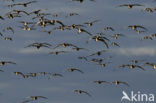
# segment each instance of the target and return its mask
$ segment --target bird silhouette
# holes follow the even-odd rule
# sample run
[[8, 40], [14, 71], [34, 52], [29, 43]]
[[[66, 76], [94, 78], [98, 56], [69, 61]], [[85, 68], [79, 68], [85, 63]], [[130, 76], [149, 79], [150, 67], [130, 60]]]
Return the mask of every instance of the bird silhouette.
[[133, 30], [138, 30], [136, 29], [140, 28], [147, 31], [148, 29], [143, 26], [139, 25], [129, 25], [128, 28], [131, 28]]
[[114, 42], [111, 43], [113, 47], [114, 46], [120, 47], [120, 45], [118, 43]]
[[93, 81], [94, 83], [99, 84], [105, 83], [108, 84], [112, 84], [110, 82], [106, 81], [96, 80], [98, 81]]
[[20, 5], [26, 7], [30, 4], [32, 3], [36, 3], [38, 1], [32, 1], [24, 3], [19, 3], [8, 5], [8, 7], [11, 7], [12, 9], [12, 7]]
[[122, 4], [117, 7], [125, 7], [125, 6], [129, 8], [130, 9], [134, 7], [135, 6], [143, 6], [145, 5], [137, 4]]
[[0, 66], [4, 66], [6, 64], [17, 64], [15, 62], [9, 61], [0, 61]]
[[29, 13], [23, 10], [14, 10], [11, 12], [18, 14], [23, 13], [27, 15], [29, 15]]
[[156, 64], [155, 63], [151, 63], [147, 62], [143, 64], [148, 65], [154, 67], [152, 68], [156, 70]]
[[115, 31], [113, 27], [106, 27], [103, 29], [104, 31], [108, 30]]
[[58, 44], [58, 45], [52, 49], [55, 49], [61, 46], [65, 48], [68, 47], [72, 47], [76, 48], [78, 47], [70, 43], [60, 43], [62, 44]]
[[86, 25], [91, 26], [95, 23], [99, 21], [100, 20], [95, 20], [91, 22], [86, 22], [83, 24], [88, 24]]
[[130, 86], [127, 82], [121, 81], [114, 81], [110, 83], [117, 85], [122, 84], [123, 84], [129, 87]]
[[107, 52], [107, 50], [102, 50], [98, 51], [94, 53], [92, 53], [86, 57], [95, 56], [93, 55], [101, 56], [103, 52]]
[[111, 36], [112, 37], [115, 39], [119, 39], [117, 38], [121, 36], [123, 37], [126, 35], [118, 33]]
[[9, 27], [4, 28], [3, 31], [3, 32], [10, 31], [14, 34], [14, 29], [13, 28], [9, 26]]
[[78, 15], [80, 14], [76, 13], [70, 13], [68, 14], [67, 14], [66, 18], [71, 16]]
[[35, 101], [39, 99], [49, 99], [47, 97], [43, 96], [30, 96], [25, 98], [27, 99], [25, 100], [21, 103], [26, 103], [31, 101]]
[[86, 30], [79, 27], [75, 28], [78, 30], [78, 34], [82, 33], [83, 32], [91, 36], [94, 34], [92, 34]]
[[109, 39], [103, 36], [99, 36], [95, 35], [95, 36], [90, 37], [86, 43], [89, 43], [90, 40], [95, 40], [96, 42], [100, 41], [104, 43], [107, 48], [109, 48], [107, 41], [109, 41]]
[[63, 75], [58, 73], [54, 73], [52, 74], [47, 78], [50, 79], [53, 77], [63, 77]]
[[77, 71], [83, 74], [84, 72], [81, 70], [77, 68], [68, 68], [65, 70], [69, 70], [67, 71], [71, 72]]
[[29, 45], [24, 48], [31, 47], [37, 47], [35, 48], [40, 49], [42, 47], [50, 48], [52, 45], [48, 43], [33, 43]]
[[67, 51], [52, 51], [54, 52], [50, 52], [47, 54], [52, 54], [57, 55], [61, 53], [67, 53]]
[[79, 93], [77, 94], [82, 94], [83, 93], [89, 96], [90, 98], [91, 96], [88, 92], [81, 90], [75, 90], [73, 91]]

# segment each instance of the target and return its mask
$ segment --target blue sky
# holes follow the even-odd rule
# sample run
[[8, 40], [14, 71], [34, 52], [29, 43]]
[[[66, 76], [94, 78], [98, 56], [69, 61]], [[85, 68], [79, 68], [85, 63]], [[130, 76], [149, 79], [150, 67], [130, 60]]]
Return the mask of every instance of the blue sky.
[[[14, 9], [25, 10], [29, 12], [40, 9], [48, 9], [41, 12], [54, 14], [57, 13], [61, 14], [56, 18], [47, 15], [47, 18], [61, 20], [65, 25], [76, 24], [82, 24], [88, 21], [101, 20], [90, 27], [84, 28], [94, 34], [100, 32], [104, 27], [111, 26], [116, 30], [114, 32], [110, 31], [103, 32], [105, 35], [111, 39], [109, 40], [119, 43], [121, 47], [110, 47], [107, 52], [102, 55], [101, 58], [108, 58], [106, 57], [112, 56], [112, 58], [103, 62], [113, 62], [104, 68], [103, 68], [95, 63], [89, 63], [85, 61], [77, 59], [78, 56], [86, 56], [101, 49], [108, 49], [103, 44], [92, 41], [88, 44], [85, 44], [89, 36], [84, 33], [78, 35], [76, 31], [53, 31], [51, 35], [49, 35], [43, 32], [38, 32], [41, 30], [50, 30], [55, 26], [50, 26], [46, 28], [36, 27], [36, 30], [30, 32], [21, 30], [18, 26], [23, 26], [17, 22], [22, 20], [31, 21], [31, 17], [23, 15], [22, 18], [16, 18], [12, 20], [6, 18], [5, 21], [0, 20], [0, 30], [5, 36], [9, 36], [13, 38], [13, 41], [6, 41], [2, 39], [0, 41], [0, 60], [5, 60], [17, 62], [17, 65], [12, 65], [10, 64], [0, 67], [5, 72], [0, 72], [0, 99], [1, 103], [18, 103], [23, 101], [25, 97], [36, 95], [46, 96], [48, 100], [40, 99], [39, 103], [53, 103], [51, 102], [60, 103], [96, 103], [94, 102], [103, 103], [103, 102], [114, 103], [121, 102], [122, 92], [124, 90], [128, 92], [132, 91], [141, 91], [141, 93], [151, 93], [156, 94], [155, 71], [149, 66], [145, 66], [146, 71], [142, 71], [138, 69], [130, 70], [128, 68], [120, 69], [118, 67], [123, 64], [128, 64], [130, 59], [145, 60], [138, 63], [142, 66], [144, 62], [150, 62], [155, 63], [156, 49], [155, 45], [156, 43], [155, 39], [151, 40], [145, 40], [141, 41], [141, 37], [155, 33], [155, 22], [156, 13], [149, 13], [141, 10], [146, 7], [153, 7], [156, 3], [151, 0], [105, 0], [94, 0], [97, 2], [93, 2], [86, 0], [82, 3], [74, 2], [69, 2], [69, 0], [37, 0], [38, 2], [30, 5], [26, 8], [19, 6], [11, 8], [6, 7], [14, 2], [1, 0], [0, 3], [1, 16], [5, 16], [6, 13]], [[89, 51], [80, 51], [74, 52], [68, 48], [66, 49], [58, 48], [58, 50], [66, 50], [70, 53], [61, 54], [56, 56], [54, 55], [48, 55], [49, 52], [54, 51], [53, 49], [43, 48], [36, 50], [36, 48], [23, 48], [26, 46], [34, 42], [49, 42], [54, 48], [57, 44], [65, 42], [72, 43], [77, 46], [89, 49]], [[47, 76], [38, 76], [34, 78], [23, 79], [23, 78], [12, 73], [18, 71], [25, 73], [38, 72], [62, 73], [63, 77], [55, 77], [49, 80]], [[125, 81], [129, 83], [130, 87], [123, 85], [115, 86], [106, 84], [98, 85], [93, 83], [94, 80], [116, 81], [115, 80]], [[127, 25], [136, 25], [144, 25], [149, 30], [146, 32], [138, 35], [137, 33], [131, 30], [127, 29]], [[124, 7], [117, 7], [119, 4], [140, 3], [146, 6], [142, 7], [135, 7], [131, 9]], [[92, 99], [86, 95], [78, 95], [72, 91], [76, 89], [81, 89], [89, 92], [92, 96]], [[83, 74], [76, 72], [71, 73], [69, 72], [62, 72], [67, 68], [79, 68], [85, 73]], [[125, 37], [120, 37], [117, 41], [109, 37], [115, 33], [121, 33], [125, 35]], [[8, 32], [3, 32], [2, 29], [9, 26], [14, 27], [15, 33]], [[65, 18], [66, 14], [74, 11], [80, 15], [76, 16]], [[15, 4], [21, 2], [20, 0], [15, 0]], [[100, 58], [100, 57], [95, 56], [89, 58]], [[35, 101], [31, 103], [37, 103]]]

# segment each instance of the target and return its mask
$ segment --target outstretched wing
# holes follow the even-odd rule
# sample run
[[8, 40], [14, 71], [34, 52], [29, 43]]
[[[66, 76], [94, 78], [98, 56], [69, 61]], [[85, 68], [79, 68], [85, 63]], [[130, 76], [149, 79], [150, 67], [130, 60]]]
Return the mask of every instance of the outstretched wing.
[[127, 82], [119, 81], [119, 82], [128, 86], [129, 87], [130, 86]]
[[112, 45], [120, 47], [120, 45], [115, 42], [112, 42]]
[[65, 26], [61, 21], [57, 20], [56, 21], [56, 22], [63, 26]]
[[135, 67], [137, 67], [145, 71], [146, 70], [142, 67], [138, 65], [135, 65]]
[[81, 73], [85, 73], [79, 69], [73, 69], [75, 70], [80, 72]]
[[91, 97], [91, 96], [88, 92], [84, 91], [81, 91], [84, 93]]
[[123, 5], [119, 5], [118, 7], [128, 6], [128, 4], [121, 4]]
[[4, 37], [3, 36], [3, 35], [0, 31], [0, 36]]
[[99, 21], [101, 20], [95, 20], [90, 23], [94, 23]]
[[142, 26], [138, 25], [137, 27], [141, 28], [147, 31], [148, 29]]
[[37, 96], [36, 97], [45, 99], [49, 99], [47, 97], [41, 96]]
[[137, 4], [133, 4], [133, 6], [143, 6], [145, 5]]
[[82, 31], [90, 35], [91, 36], [93, 35], [89, 32], [83, 29], [81, 29]]
[[0, 18], [1, 20], [5, 20], [4, 19], [1, 15]]
[[108, 49], [109, 47], [107, 43], [106, 40], [102, 39], [99, 39], [99, 41], [101, 41], [105, 44]]
[[17, 63], [10, 61], [6, 61], [6, 63], [15, 64]]

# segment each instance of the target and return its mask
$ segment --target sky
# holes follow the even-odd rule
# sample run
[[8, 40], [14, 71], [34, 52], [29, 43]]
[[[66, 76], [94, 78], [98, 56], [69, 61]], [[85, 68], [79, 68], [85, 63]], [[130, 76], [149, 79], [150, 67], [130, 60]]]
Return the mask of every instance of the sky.
[[[28, 5], [28, 7], [16, 6], [12, 8], [8, 8], [7, 5], [22, 2], [29, 2], [25, 1], [15, 0], [15, 2], [4, 0], [0, 0], [0, 16], [5, 17], [5, 21], [0, 19], [0, 32], [7, 37], [12, 37], [13, 41], [5, 40], [1, 37], [0, 42], [0, 61], [12, 61], [18, 64], [15, 65], [11, 64], [7, 64], [3, 66], [0, 66], [0, 70], [5, 71], [0, 73], [0, 103], [21, 103], [30, 96], [44, 96], [49, 99], [40, 99], [36, 101], [29, 102], [32, 103], [83, 103], [121, 103], [122, 91], [126, 91], [129, 95], [131, 91], [150, 94], [151, 93], [156, 95], [155, 70], [150, 66], [146, 66], [143, 64], [147, 62], [156, 63], [156, 37], [151, 40], [142, 40], [142, 38], [155, 33], [155, 22], [156, 12], [150, 13], [142, 10], [147, 7], [154, 8], [156, 3], [152, 0], [95, 0], [95, 2], [88, 0], [84, 0], [83, 4], [76, 1], [71, 2], [68, 0], [39, 0], [35, 3]], [[87, 45], [86, 41], [90, 38], [86, 33], [78, 34], [76, 30], [67, 30], [63, 31], [57, 30], [52, 31], [51, 36], [41, 30], [50, 30], [59, 25], [43, 27], [35, 26], [36, 30], [29, 31], [25, 31], [18, 27], [23, 25], [18, 21], [26, 21], [37, 22], [39, 19], [31, 20], [34, 15], [28, 16], [22, 13], [20, 18], [8, 19], [5, 14], [13, 10], [23, 10], [30, 12], [39, 9], [44, 9], [41, 13], [52, 13], [45, 18], [59, 20], [66, 24], [66, 25], [75, 24], [81, 24], [99, 19], [99, 22], [94, 23], [92, 27], [85, 25], [84, 29], [95, 35], [100, 32], [106, 27], [113, 27], [115, 31], [104, 31], [104, 35], [112, 41], [118, 43], [120, 47], [113, 46], [109, 43], [110, 48], [108, 50], [106, 47], [102, 42], [96, 42], [92, 39]], [[58, 44], [65, 42], [74, 44], [79, 47], [85, 48], [89, 50], [75, 51], [71, 50], [71, 48], [64, 48], [60, 47], [56, 50], [65, 50], [67, 53], [56, 55], [49, 55], [48, 53], [55, 50], [55, 49], [41, 47], [39, 50], [33, 47], [24, 48], [33, 42], [46, 42], [51, 44], [53, 48]], [[106, 67], [102, 67], [96, 63], [93, 63], [78, 59], [79, 56], [86, 56], [90, 54], [103, 49], [108, 51], [99, 56], [94, 56], [87, 58], [90, 60], [94, 58], [108, 58], [103, 63], [111, 62]], [[39, 72], [60, 73], [64, 77], [54, 77], [50, 79], [46, 76], [39, 75], [36, 77], [31, 77], [27, 79], [22, 78], [22, 76], [17, 76], [12, 72], [21, 72], [25, 74], [32, 72], [32, 73]], [[133, 64], [129, 61], [135, 59], [139, 61], [138, 65], [142, 66], [147, 70], [145, 71], [139, 69], [119, 68], [120, 65], [125, 64]], [[130, 87], [122, 84], [117, 86], [115, 85], [103, 84], [99, 85], [92, 82], [96, 80], [113, 81], [124, 81], [128, 83]], [[127, 28], [130, 25], [142, 25], [149, 30], [138, 35], [135, 31]], [[129, 9], [126, 7], [117, 7], [122, 4], [135, 4], [136, 2], [145, 6], [135, 7]], [[92, 98], [84, 94], [81, 95], [74, 92], [75, 88], [86, 91], [92, 95]], [[64, 70], [67, 68], [79, 68], [85, 73], [83, 74], [76, 72], [69, 72]], [[125, 35], [116, 40], [110, 37], [117, 32]], [[14, 29], [15, 33], [8, 31], [4, 32], [3, 29], [10, 26]], [[78, 13], [79, 15], [69, 17], [65, 17], [70, 13]], [[58, 13], [58, 17], [53, 17], [52, 15]], [[126, 99], [123, 103], [129, 103]]]

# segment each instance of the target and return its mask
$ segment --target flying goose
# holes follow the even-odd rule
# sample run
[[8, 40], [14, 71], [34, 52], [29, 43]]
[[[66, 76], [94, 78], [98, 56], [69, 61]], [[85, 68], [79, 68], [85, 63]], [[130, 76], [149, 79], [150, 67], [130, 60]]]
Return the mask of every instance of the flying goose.
[[14, 40], [10, 37], [4, 37], [4, 40], [8, 40], [12, 41]]
[[49, 99], [47, 97], [41, 96], [30, 96], [25, 98], [27, 99], [25, 100], [21, 103], [26, 103], [31, 101], [35, 101], [39, 99]]
[[16, 17], [22, 17], [18, 14], [14, 13], [7, 13], [6, 16], [10, 19], [12, 19]]
[[89, 35], [92, 36], [92, 34], [86, 30], [79, 27], [76, 27], [77, 31], [78, 29], [78, 34], [79, 34], [83, 32], [84, 32]]
[[86, 57], [95, 56], [93, 55], [101, 56], [103, 52], [107, 52], [107, 50], [102, 50], [98, 51], [94, 53], [92, 53]]
[[11, 31], [14, 35], [14, 29], [10, 26], [9, 26], [5, 28], [4, 27], [3, 32], [7, 31]]
[[154, 67], [152, 68], [156, 70], [156, 64], [147, 62], [144, 64], [147, 65]]
[[19, 5], [26, 7], [28, 7], [26, 6], [32, 3], [36, 3], [38, 1], [29, 1], [31, 2], [21, 3], [20, 3], [8, 5], [8, 7], [13, 7]]
[[145, 71], [146, 70], [142, 67], [138, 65], [128, 64], [124, 65], [121, 65], [120, 68], [123, 68], [127, 66], [128, 67], [131, 69], [138, 68]]
[[112, 81], [114, 82], [110, 82], [115, 85], [123, 84], [129, 87], [129, 84], [127, 82], [121, 81]]
[[152, 36], [150, 35], [146, 36], [144, 36], [144, 37], [140, 39], [142, 40], [147, 40], [148, 39], [153, 40]]
[[31, 14], [38, 14], [42, 11], [46, 9], [37, 9], [39, 10], [32, 11], [28, 14], [30, 15]]
[[100, 62], [101, 64], [104, 59], [92, 58], [94, 59], [92, 59], [88, 62], [95, 62], [100, 64]]
[[117, 7], [125, 7], [125, 6], [129, 8], [130, 9], [134, 7], [132, 6], [143, 6], [145, 5], [137, 4], [122, 4]]
[[118, 33], [116, 34], [115, 34], [112, 36], [114, 39], [118, 39], [119, 36], [126, 36], [123, 34]]
[[104, 29], [104, 31], [108, 30], [115, 31], [113, 27], [104, 27], [103, 31]]
[[68, 13], [66, 17], [77, 15], [80, 15], [77, 13], [69, 13], [69, 15]]
[[47, 54], [52, 54], [57, 55], [61, 53], [67, 53], [67, 51], [52, 51], [54, 52], [50, 52]]
[[83, 50], [90, 51], [88, 49], [84, 48], [76, 47], [71, 48], [76, 51]]
[[100, 41], [104, 43], [107, 48], [109, 48], [107, 41], [111, 41], [110, 40], [103, 36], [96, 35], [91, 37], [90, 37], [86, 43], [89, 43], [90, 40], [95, 40], [96, 42]]
[[146, 11], [148, 11], [146, 12], [153, 13], [155, 10], [153, 8], [145, 8], [141, 10]]
[[65, 70], [68, 70], [70, 72], [77, 71], [83, 74], [84, 72], [77, 68], [68, 68]]
[[94, 83], [99, 84], [105, 83], [110, 84], [112, 84], [110, 82], [106, 81], [96, 80], [98, 81], [93, 81]]
[[39, 32], [44, 32], [50, 35], [52, 32], [52, 30], [44, 30]]
[[22, 23], [24, 26], [28, 26], [28, 24], [34, 24], [34, 22], [21, 21], [18, 22]]
[[78, 47], [74, 45], [69, 43], [61, 43], [62, 44], [58, 44], [56, 47], [52, 48], [55, 49], [61, 46], [65, 48], [68, 47], [72, 47], [76, 48]]
[[63, 75], [62, 74], [54, 73], [52, 74], [47, 78], [50, 79], [53, 77], [63, 77]]
[[137, 25], [129, 25], [128, 28], [131, 28], [133, 30], [137, 30], [139, 28], [143, 29], [147, 31], [147, 28], [143, 27], [145, 26]]
[[91, 26], [95, 23], [99, 21], [100, 20], [95, 20], [91, 22], [86, 22], [83, 24], [88, 24], [86, 25]]
[[27, 15], [29, 15], [29, 13], [23, 10], [15, 10], [11, 11], [17, 14], [23, 13]]
[[83, 60], [81, 59], [88, 61], [87, 57], [83, 56], [80, 56], [76, 58]]
[[16, 75], [20, 75], [25, 79], [29, 77], [29, 75], [25, 75], [24, 73], [20, 72], [12, 72]]
[[111, 45], [114, 46], [120, 47], [120, 45], [118, 43], [114, 42], [112, 42]]
[[73, 91], [79, 93], [77, 94], [82, 94], [83, 93], [89, 96], [90, 98], [91, 96], [88, 92], [81, 90], [75, 90]]
[[24, 24], [24, 26], [17, 26], [19, 27], [25, 31], [26, 30], [28, 31], [35, 30], [37, 29], [33, 28], [33, 26], [29, 27], [29, 26]]
[[96, 65], [101, 65], [101, 67], [106, 67], [106, 65], [111, 63], [112, 62], [109, 62], [105, 63], [100, 63]]
[[[84, 0], [69, 0], [72, 1], [78, 1], [79, 3], [83, 3]], [[93, 2], [94, 1], [95, 3], [95, 0], [88, 0]]]
[[6, 64], [17, 64], [15, 62], [9, 61], [0, 61], [0, 66], [4, 66]]
[[40, 49], [40, 47], [43, 47], [50, 48], [51, 44], [47, 43], [33, 43], [29, 45], [24, 48], [31, 47], [37, 47], [35, 48]]

